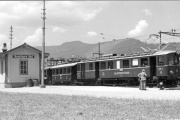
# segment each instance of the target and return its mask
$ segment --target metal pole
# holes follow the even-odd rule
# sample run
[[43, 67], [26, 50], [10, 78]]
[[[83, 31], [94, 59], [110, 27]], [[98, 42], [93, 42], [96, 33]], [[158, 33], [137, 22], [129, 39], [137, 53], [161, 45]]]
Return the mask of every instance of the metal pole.
[[10, 49], [12, 49], [12, 42], [13, 36], [12, 31], [13, 33], [13, 27], [11, 25], [10, 30], [11, 28], [10, 33]]
[[43, 88], [47, 87], [44, 85], [44, 68], [45, 64], [44, 66], [45, 62], [44, 56], [45, 52], [45, 18], [46, 20], [45, 14], [46, 16], [45, 9], [46, 11], [45, 6], [45, 0], [43, 0], [44, 5], [43, 10], [43, 19], [42, 17], [43, 21], [43, 24], [42, 33], [43, 31], [42, 36], [43, 34], [42, 41], [42, 65], [41, 76], [42, 74], [41, 79], [41, 83], [40, 87]]
[[100, 42], [98, 43], [99, 53], [99, 60], [100, 58], [100, 53], [101, 55], [100, 50]]
[[160, 36], [158, 37], [160, 37], [160, 41], [159, 50], [161, 50], [161, 31], [159, 32]]

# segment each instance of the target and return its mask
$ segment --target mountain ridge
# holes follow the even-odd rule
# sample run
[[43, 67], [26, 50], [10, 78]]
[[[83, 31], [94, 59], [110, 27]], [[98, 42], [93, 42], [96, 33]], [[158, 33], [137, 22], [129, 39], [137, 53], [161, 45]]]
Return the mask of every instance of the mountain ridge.
[[[49, 58], [53, 57], [53, 58], [57, 59], [58, 57], [69, 58], [74, 56], [77, 57], [92, 57], [93, 53], [98, 53], [99, 48], [98, 43], [94, 44], [82, 43], [84, 42], [78, 41], [73, 41], [71, 42], [66, 42], [60, 45], [52, 46], [46, 46], [45, 48], [45, 52], [50, 54]], [[137, 39], [127, 38], [129, 39], [122, 39], [111, 41], [101, 42], [100, 45], [100, 52], [104, 54], [114, 54], [112, 53], [121, 54], [125, 54], [138, 52], [142, 52], [144, 51], [141, 47], [148, 49], [148, 47], [152, 49], [156, 49], [158, 46], [158, 44], [148, 44], [141, 41]], [[180, 43], [177, 43], [174, 47], [178, 50], [180, 50]], [[37, 49], [42, 50], [42, 47], [40, 46], [36, 46]]]

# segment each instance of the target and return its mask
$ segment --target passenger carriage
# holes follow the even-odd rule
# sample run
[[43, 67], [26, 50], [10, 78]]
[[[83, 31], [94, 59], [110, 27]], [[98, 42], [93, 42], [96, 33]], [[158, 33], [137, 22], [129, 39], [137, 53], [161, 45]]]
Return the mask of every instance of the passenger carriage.
[[44, 80], [44, 84], [48, 85], [46, 84], [52, 84], [52, 71], [51, 67], [45, 67], [44, 72], [44, 77], [45, 75]]
[[47, 74], [46, 72], [47, 78], [51, 78], [52, 76], [52, 81], [51, 79], [52, 84], [76, 84], [83, 83], [83, 85], [124, 85], [129, 86], [131, 85], [136, 86], [139, 84], [138, 75], [142, 70], [143, 68], [146, 72], [147, 76], [147, 85], [151, 86], [160, 84], [158, 82], [162, 82], [166, 85], [177, 85], [178, 82], [180, 77], [180, 75], [179, 54], [175, 51], [168, 50], [166, 51], [160, 51], [153, 53], [144, 53], [131, 55], [115, 56], [107, 58], [103, 58], [99, 59], [80, 62], [74, 63], [64, 64], [56, 66], [51, 67], [47, 69], [46, 68]]
[[[65, 64], [54, 66], [50, 68], [52, 70], [52, 78], [50, 77], [51, 76], [50, 71], [51, 72], [50, 70], [49, 73], [50, 76], [47, 75], [48, 77], [46, 78], [50, 78], [49, 81], [51, 81], [51, 84], [64, 84], [68, 85], [72, 84], [73, 81], [76, 80], [76, 73], [77, 75], [76, 64], [78, 63], [71, 63], [69, 64]], [[47, 72], [48, 74], [48, 71]]]
[[175, 85], [179, 79], [179, 56], [177, 52], [175, 51], [158, 51], [160, 52], [152, 53], [140, 54], [125, 56], [120, 56], [102, 60], [104, 59], [93, 61], [87, 61], [79, 63], [78, 62], [77, 69], [77, 77], [78, 81], [81, 81], [90, 84], [112, 85], [138, 85], [139, 81], [137, 76], [144, 68], [147, 74], [147, 84], [150, 85], [156, 85], [161, 81], [165, 82], [164, 83], [164, 84]]

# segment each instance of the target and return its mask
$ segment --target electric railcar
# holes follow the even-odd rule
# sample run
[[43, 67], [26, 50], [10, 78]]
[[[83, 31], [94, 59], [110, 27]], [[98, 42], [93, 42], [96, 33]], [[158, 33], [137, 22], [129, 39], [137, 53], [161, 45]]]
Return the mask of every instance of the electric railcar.
[[164, 84], [169, 85], [177, 85], [178, 82], [180, 77], [179, 55], [176, 51], [172, 51], [168, 50], [170, 51], [159, 51], [151, 54], [149, 53], [136, 55], [122, 56], [114, 57], [106, 59], [101, 58], [100, 60], [87, 61], [75, 63], [67, 64], [56, 66], [50, 67], [50, 72], [52, 69], [52, 83], [64, 83], [68, 82], [68, 84], [81, 83], [85, 85], [127, 85], [125, 86], [131, 85], [135, 85], [135, 86], [139, 84], [138, 77], [137, 75], [144, 69], [146, 71], [147, 75], [147, 85], [156, 85], [160, 82], [163, 81]]

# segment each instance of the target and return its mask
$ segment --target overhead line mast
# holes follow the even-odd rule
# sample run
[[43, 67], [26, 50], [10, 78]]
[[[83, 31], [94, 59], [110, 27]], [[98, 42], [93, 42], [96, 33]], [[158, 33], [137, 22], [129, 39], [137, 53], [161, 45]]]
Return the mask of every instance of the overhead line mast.
[[10, 30], [10, 35], [9, 33], [10, 37], [9, 36], [10, 40], [10, 49], [12, 49], [12, 45], [13, 33], [12, 35], [13, 31], [13, 27], [11, 25]]
[[176, 30], [174, 29], [172, 29], [171, 32], [160, 32], [162, 31], [158, 32], [159, 34], [160, 35], [154, 34], [150, 34], [150, 38], [152, 36], [154, 36], [158, 38], [159, 36], [160, 40], [159, 50], [161, 50], [162, 41], [161, 40], [161, 34], [164, 34], [173, 36], [180, 37], [180, 33], [176, 33]]
[[94, 57], [94, 54], [98, 54], [99, 56], [99, 60], [101, 56], [102, 55], [104, 54], [100, 52], [100, 42], [98, 42], [98, 53], [93, 53], [93, 55]]
[[45, 52], [45, 18], [46, 20], [45, 14], [46, 16], [45, 9], [46, 11], [45, 6], [45, 0], [43, 0], [43, 10], [42, 8], [43, 12], [42, 14], [43, 14], [42, 20], [43, 18], [43, 23], [42, 34], [43, 38], [42, 36], [42, 64], [41, 68], [42, 66], [41, 75], [42, 75], [41, 78], [41, 83], [40, 87], [43, 88], [47, 87], [44, 85], [44, 74], [45, 60], [45, 56], [44, 58]]

